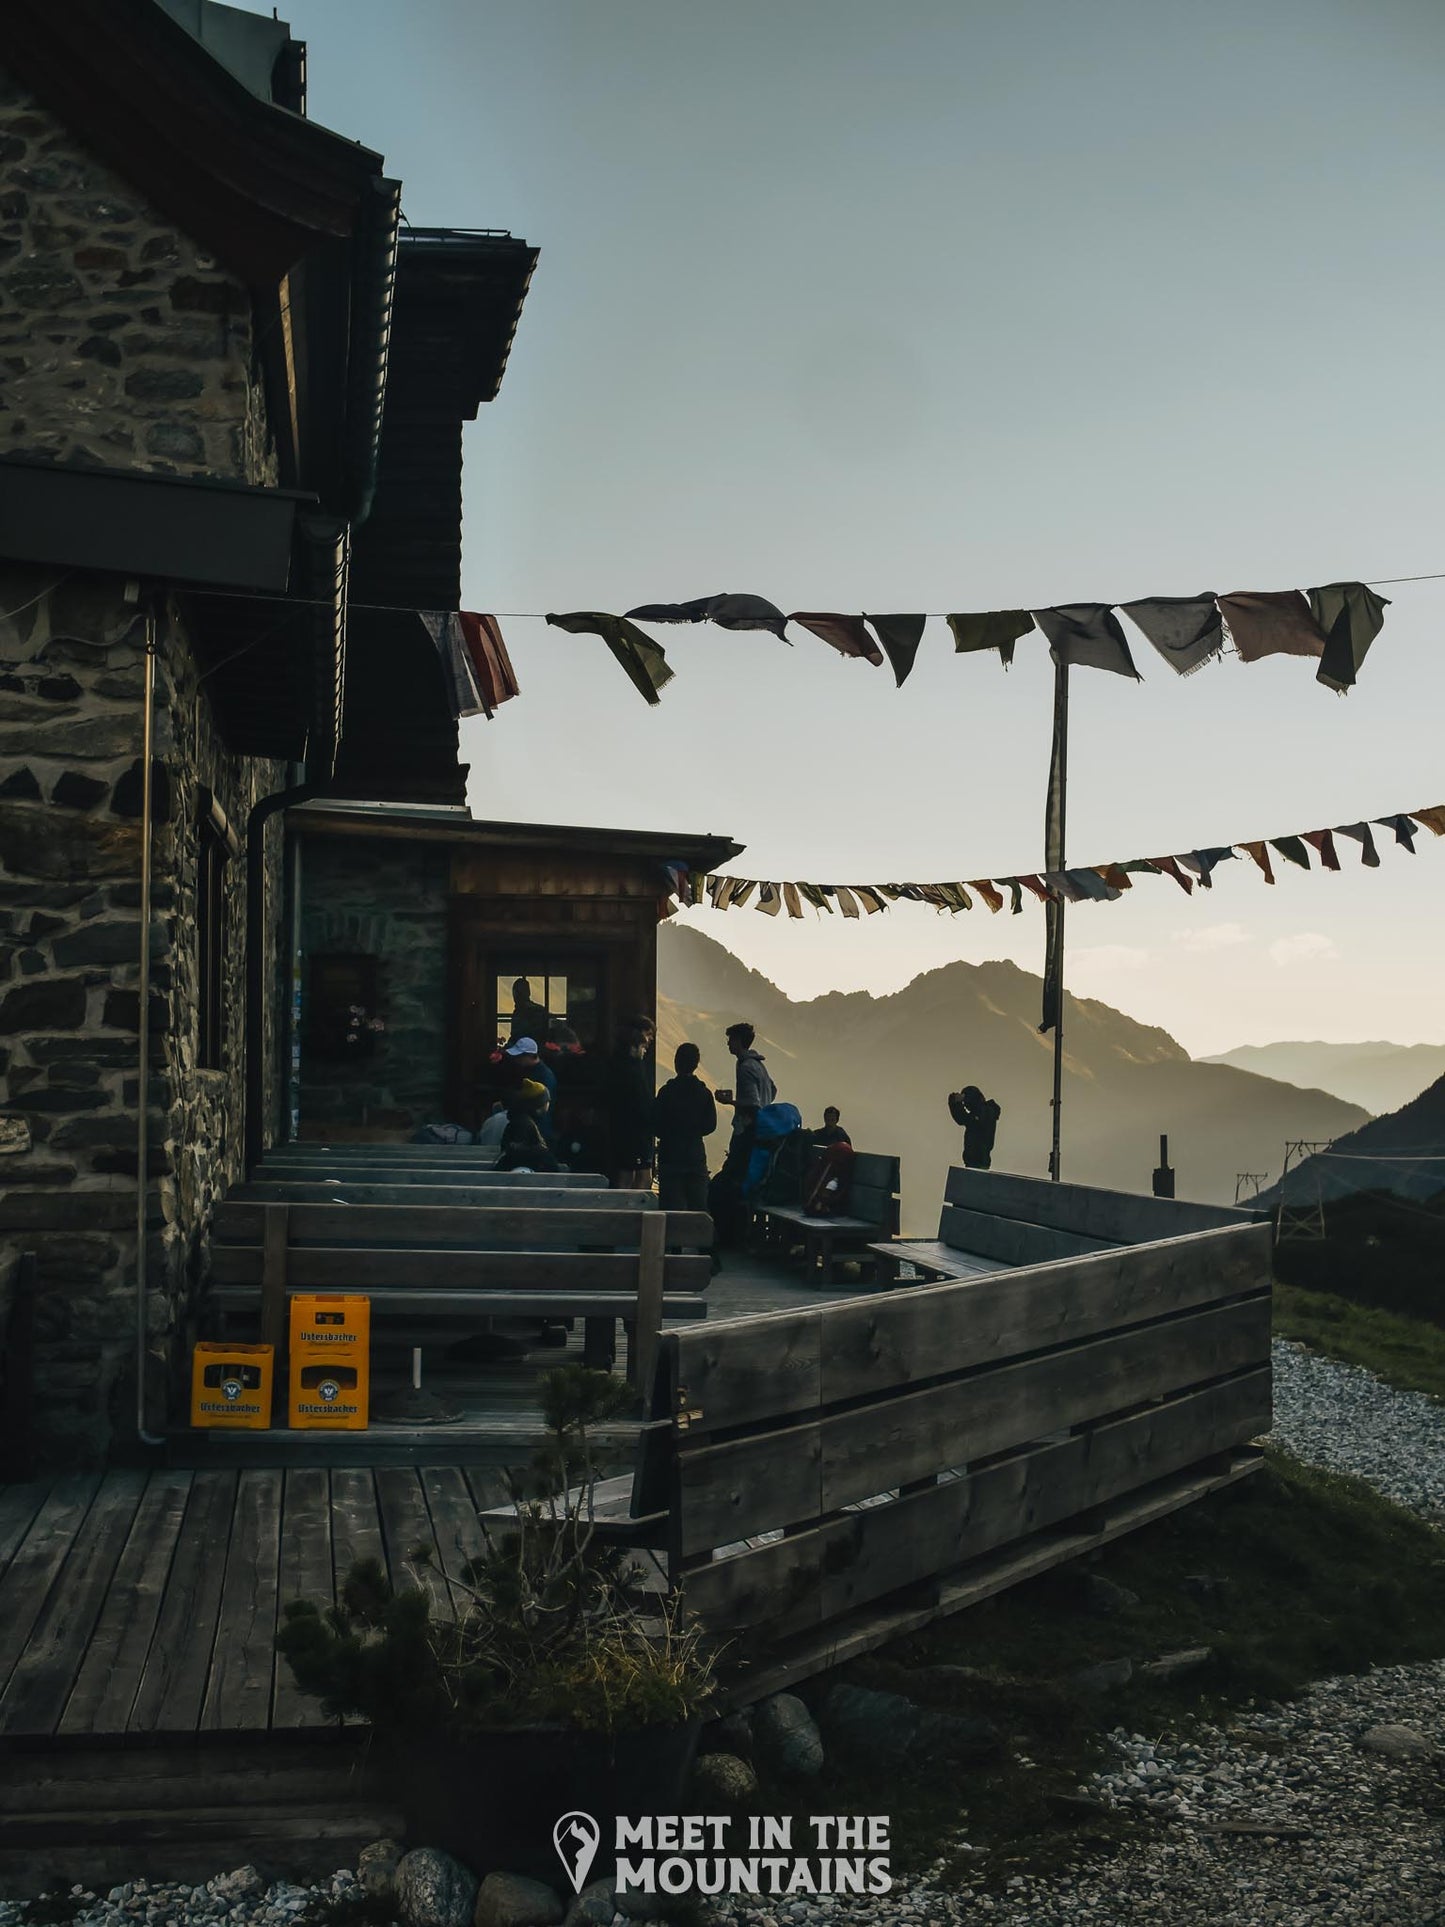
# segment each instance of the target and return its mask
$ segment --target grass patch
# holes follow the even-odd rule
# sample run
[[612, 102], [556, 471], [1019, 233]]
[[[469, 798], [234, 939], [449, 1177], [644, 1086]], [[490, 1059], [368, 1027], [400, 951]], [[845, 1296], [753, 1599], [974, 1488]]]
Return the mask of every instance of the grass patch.
[[1299, 1341], [1328, 1356], [1366, 1368], [1394, 1386], [1445, 1398], [1445, 1328], [1337, 1296], [1277, 1282], [1274, 1289], [1274, 1328], [1278, 1336]]
[[[846, 1669], [848, 1678], [928, 1704], [993, 1720], [1006, 1739], [1003, 1757], [990, 1767], [951, 1772], [937, 1760], [845, 1774], [829, 1766], [811, 1801], [812, 1811], [890, 1813], [897, 1868], [916, 1871], [935, 1865], [944, 1884], [1044, 1870], [1093, 1852], [1111, 1852], [1142, 1823], [1080, 1804], [1079, 1785], [1105, 1757], [1104, 1736], [1113, 1725], [1157, 1734], [1201, 1717], [1221, 1721], [1258, 1698], [1287, 1698], [1321, 1677], [1445, 1655], [1445, 1537], [1358, 1481], [1318, 1472], [1272, 1452], [1262, 1473], [1110, 1546], [1089, 1563], [1063, 1568], [936, 1625]], [[1071, 1675], [1106, 1659], [1144, 1660], [1202, 1645], [1213, 1650], [1208, 1665], [1168, 1684], [1133, 1684], [1097, 1697], [1078, 1690]], [[1103, 1615], [1087, 1603], [1087, 1574], [1098, 1574], [1137, 1595], [1137, 1602]]]

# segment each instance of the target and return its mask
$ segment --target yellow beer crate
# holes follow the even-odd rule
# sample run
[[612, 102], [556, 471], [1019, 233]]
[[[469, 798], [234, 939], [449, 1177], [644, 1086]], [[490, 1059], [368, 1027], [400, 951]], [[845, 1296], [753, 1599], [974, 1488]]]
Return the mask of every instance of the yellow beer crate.
[[289, 1425], [293, 1429], [359, 1430], [369, 1427], [369, 1357], [363, 1349], [340, 1354], [293, 1345], [290, 1355], [289, 1380]]
[[191, 1426], [265, 1429], [271, 1425], [274, 1360], [273, 1346], [206, 1341], [196, 1343], [193, 1354], [191, 1405]]
[[311, 1349], [353, 1363], [352, 1353], [359, 1353], [365, 1358], [369, 1355], [370, 1329], [370, 1299], [364, 1295], [324, 1293], [293, 1293], [290, 1300], [289, 1343], [293, 1355], [300, 1349]]

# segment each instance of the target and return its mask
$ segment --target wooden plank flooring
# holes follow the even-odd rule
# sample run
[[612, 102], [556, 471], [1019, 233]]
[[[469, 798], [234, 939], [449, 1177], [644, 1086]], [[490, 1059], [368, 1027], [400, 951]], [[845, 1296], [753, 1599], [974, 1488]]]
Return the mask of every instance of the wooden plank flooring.
[[435, 1570], [423, 1576], [442, 1610], [451, 1610], [454, 1578], [483, 1545], [477, 1510], [498, 1496], [494, 1474], [455, 1467], [313, 1467], [124, 1471], [0, 1491], [0, 1522], [10, 1554], [0, 1575], [0, 1743], [53, 1736], [243, 1734], [326, 1725], [315, 1703], [299, 1696], [274, 1652], [274, 1633], [287, 1601], [300, 1595], [329, 1606], [354, 1559], [374, 1555], [404, 1584], [416, 1545], [430, 1546]]

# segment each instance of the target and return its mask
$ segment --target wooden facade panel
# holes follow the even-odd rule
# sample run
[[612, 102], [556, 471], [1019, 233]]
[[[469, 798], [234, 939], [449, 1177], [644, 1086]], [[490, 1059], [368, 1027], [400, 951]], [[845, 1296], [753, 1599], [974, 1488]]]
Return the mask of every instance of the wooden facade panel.
[[1048, 1527], [1253, 1438], [1270, 1424], [1270, 1374], [1266, 1367], [1025, 1452], [973, 1474], [827, 1520], [812, 1530], [721, 1559], [686, 1575], [686, 1602], [715, 1633], [759, 1625], [778, 1637], [823, 1622]]
[[[655, 922], [666, 884], [659, 863], [642, 858], [603, 853], [572, 854], [560, 847], [551, 849], [455, 846], [452, 853], [451, 888], [454, 896], [486, 899], [499, 898], [526, 899], [564, 897], [572, 901], [616, 898], [630, 912], [641, 910]], [[497, 906], [485, 901], [480, 907], [490, 909]]]
[[1127, 1244], [1170, 1239], [1193, 1232], [1220, 1229], [1249, 1220], [1249, 1214], [1229, 1208], [1017, 1176], [1013, 1174], [952, 1167], [946, 1182], [945, 1203], [1006, 1218], [1015, 1218], [1108, 1241]]
[[[1241, 1225], [1212, 1235], [1182, 1237], [1139, 1249], [1115, 1249], [1014, 1274], [1009, 1272], [910, 1288], [834, 1306], [814, 1315], [826, 1321], [820, 1403], [827, 1405], [1057, 1346], [1268, 1287], [1270, 1279], [1270, 1230], [1266, 1225]], [[709, 1423], [730, 1423], [720, 1401], [715, 1401]]]

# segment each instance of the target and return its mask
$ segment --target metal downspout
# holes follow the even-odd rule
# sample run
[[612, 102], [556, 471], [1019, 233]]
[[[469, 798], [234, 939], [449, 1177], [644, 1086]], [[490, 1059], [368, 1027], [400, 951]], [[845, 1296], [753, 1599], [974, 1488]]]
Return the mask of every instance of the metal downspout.
[[141, 1445], [162, 1446], [166, 1440], [146, 1430], [146, 1388], [148, 1349], [148, 1193], [150, 1041], [149, 1019], [153, 809], [152, 772], [156, 642], [154, 616], [145, 617], [143, 697], [140, 902], [139, 907], [138, 1039], [135, 1320], [136, 1432]]
[[271, 816], [316, 794], [317, 785], [304, 781], [259, 799], [249, 812], [246, 837], [245, 1066], [244, 1142], [246, 1175], [260, 1162], [265, 1146], [264, 1088], [265, 1084], [265, 1055], [263, 1031], [266, 976], [265, 933], [265, 827]]

